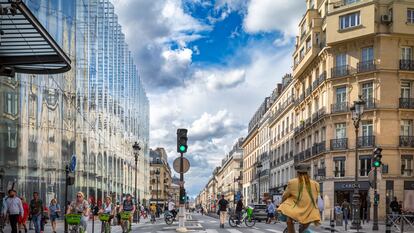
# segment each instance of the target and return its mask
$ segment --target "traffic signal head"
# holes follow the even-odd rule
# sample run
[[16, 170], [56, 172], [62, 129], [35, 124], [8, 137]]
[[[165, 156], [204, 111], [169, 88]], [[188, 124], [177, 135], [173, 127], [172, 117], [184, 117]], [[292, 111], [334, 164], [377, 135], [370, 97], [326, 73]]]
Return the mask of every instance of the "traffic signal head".
[[188, 139], [187, 134], [188, 130], [186, 129], [177, 129], [177, 152], [180, 153], [186, 153], [187, 151], [188, 146], [187, 143]]
[[180, 204], [185, 204], [186, 202], [186, 193], [184, 188], [180, 188]]
[[373, 154], [373, 167], [377, 167], [376, 168], [381, 166], [382, 164], [381, 160], [382, 156], [382, 148], [377, 147], [377, 148], [374, 149]]

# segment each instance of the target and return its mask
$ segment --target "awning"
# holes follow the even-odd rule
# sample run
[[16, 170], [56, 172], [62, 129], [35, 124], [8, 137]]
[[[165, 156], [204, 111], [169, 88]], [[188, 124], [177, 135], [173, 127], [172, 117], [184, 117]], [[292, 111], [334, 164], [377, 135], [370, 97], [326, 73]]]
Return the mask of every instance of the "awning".
[[27, 7], [21, 0], [0, 0], [0, 75], [14, 76], [14, 72], [36, 74], [54, 74], [68, 72], [71, 68], [71, 62], [69, 58], [40, 23]]

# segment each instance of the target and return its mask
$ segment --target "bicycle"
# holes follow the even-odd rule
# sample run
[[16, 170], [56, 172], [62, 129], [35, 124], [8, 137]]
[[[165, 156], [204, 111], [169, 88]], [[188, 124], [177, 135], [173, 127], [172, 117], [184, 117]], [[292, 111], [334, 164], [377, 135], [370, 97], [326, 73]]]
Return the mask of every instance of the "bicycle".
[[103, 213], [99, 215], [99, 218], [102, 223], [103, 227], [103, 232], [106, 233], [110, 233], [111, 231], [110, 221], [111, 215], [109, 214]]
[[249, 206], [248, 206], [245, 211], [242, 212], [242, 215], [240, 220], [239, 220], [237, 215], [233, 214], [229, 217], [229, 224], [231, 227], [235, 227], [243, 222], [244, 222], [247, 227], [252, 227], [255, 225], [256, 221], [255, 217], [253, 213], [254, 208]]
[[69, 227], [69, 232], [72, 233], [84, 233], [85, 231], [84, 227], [80, 224], [81, 222], [82, 214], [66, 214], [65, 217], [67, 223]]
[[131, 232], [131, 220], [130, 222], [131, 212], [129, 211], [124, 211], [120, 213], [121, 219], [122, 225], [121, 223], [122, 231], [123, 233], [127, 233]]
[[174, 217], [174, 214], [170, 211], [166, 211], [164, 215], [164, 219], [167, 225], [169, 225], [173, 224], [174, 221], [176, 221], [176, 214]]

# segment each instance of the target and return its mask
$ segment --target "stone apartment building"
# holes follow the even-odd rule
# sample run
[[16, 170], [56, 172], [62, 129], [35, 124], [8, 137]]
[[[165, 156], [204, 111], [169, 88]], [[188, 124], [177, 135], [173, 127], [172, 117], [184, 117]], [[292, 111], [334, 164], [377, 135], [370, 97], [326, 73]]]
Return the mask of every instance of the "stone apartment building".
[[[359, 155], [357, 168], [359, 179], [361, 210], [363, 217], [369, 217], [372, 207], [369, 200], [373, 200], [373, 191], [369, 189], [368, 174], [371, 169], [372, 150], [376, 145], [383, 148], [383, 157], [382, 178], [379, 183], [380, 203], [379, 218], [384, 218], [386, 204], [394, 196], [405, 201], [405, 208], [414, 208], [408, 204], [414, 188], [414, 180], [412, 176], [414, 147], [413, 132], [414, 105], [412, 86], [414, 79], [414, 66], [412, 49], [414, 45], [414, 1], [364, 0], [329, 1], [325, 0], [308, 0], [306, 12], [299, 25], [300, 34], [297, 38], [296, 48], [293, 57], [294, 64], [293, 73], [296, 100], [295, 111], [296, 122], [294, 135], [295, 139], [295, 162], [310, 162], [312, 166], [312, 176], [319, 181], [325, 202], [325, 218], [334, 204], [352, 200], [352, 186], [355, 174], [355, 146], [359, 147]], [[356, 135], [350, 108], [360, 95], [366, 101], [358, 135]]]
[[177, 190], [172, 188], [172, 182], [171, 171], [170, 167], [168, 163], [168, 156], [164, 148], [157, 148], [154, 150], [150, 149], [150, 177], [151, 177], [150, 181], [151, 199], [150, 203], [155, 203], [163, 209], [170, 198], [173, 198], [174, 191]]

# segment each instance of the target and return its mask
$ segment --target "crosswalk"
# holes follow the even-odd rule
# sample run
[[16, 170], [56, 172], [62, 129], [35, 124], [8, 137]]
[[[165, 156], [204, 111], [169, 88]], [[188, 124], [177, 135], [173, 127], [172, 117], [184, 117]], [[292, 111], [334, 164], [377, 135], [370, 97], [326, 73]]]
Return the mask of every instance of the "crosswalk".
[[[223, 229], [205, 229], [204, 232], [207, 233], [216, 233], [220, 232], [221, 233], [225, 232], [228, 233], [243, 233], [247, 232], [256, 233], [270, 232], [275, 233], [283, 233], [283, 231], [274, 229], [268, 229], [250, 228], [246, 228], [242, 231], [234, 228], [227, 228]], [[202, 230], [201, 232], [203, 232]]]

